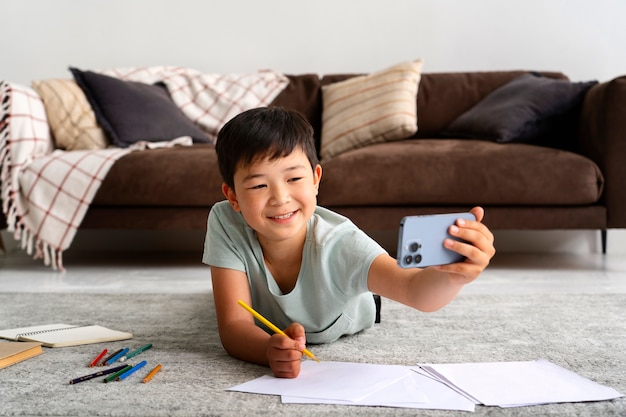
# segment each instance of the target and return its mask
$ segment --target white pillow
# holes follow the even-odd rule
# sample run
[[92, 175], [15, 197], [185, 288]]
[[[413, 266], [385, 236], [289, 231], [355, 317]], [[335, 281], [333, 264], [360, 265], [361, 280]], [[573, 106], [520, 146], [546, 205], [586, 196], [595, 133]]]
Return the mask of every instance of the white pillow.
[[415, 134], [417, 130], [417, 96], [422, 67], [422, 59], [416, 61], [401, 63], [380, 71], [367, 75], [358, 76], [322, 87], [323, 110], [322, 114], [321, 153], [322, 160], [327, 160], [341, 153], [375, 143], [405, 139]]

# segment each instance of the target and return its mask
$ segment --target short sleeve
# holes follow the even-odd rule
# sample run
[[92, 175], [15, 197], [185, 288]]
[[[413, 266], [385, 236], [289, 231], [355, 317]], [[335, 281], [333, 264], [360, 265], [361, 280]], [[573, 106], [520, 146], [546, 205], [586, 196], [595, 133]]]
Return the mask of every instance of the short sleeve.
[[240, 214], [233, 211], [228, 202], [221, 202], [213, 206], [209, 214], [202, 262], [208, 265], [237, 270], [245, 272], [246, 270], [245, 259], [240, 252], [250, 245], [245, 243], [246, 239], [245, 223], [237, 218]]

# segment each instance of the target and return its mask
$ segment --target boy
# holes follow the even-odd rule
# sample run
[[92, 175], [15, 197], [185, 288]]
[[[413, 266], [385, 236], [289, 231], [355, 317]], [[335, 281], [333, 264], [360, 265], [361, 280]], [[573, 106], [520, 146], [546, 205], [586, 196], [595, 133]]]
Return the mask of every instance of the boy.
[[[449, 229], [451, 234], [468, 242], [463, 243], [450, 239], [444, 242], [446, 247], [465, 256], [465, 262], [423, 269], [404, 269], [375, 242], [346, 218], [317, 205], [317, 193], [322, 174], [315, 149], [312, 126], [299, 114], [279, 108], [258, 108], [244, 112], [230, 120], [219, 132], [216, 149], [220, 171], [223, 178], [222, 190], [227, 200], [214, 205], [209, 215], [203, 262], [210, 265], [218, 326], [221, 342], [229, 354], [240, 359], [269, 366], [276, 377], [294, 378], [298, 375], [305, 342], [329, 343], [344, 335], [353, 334], [372, 326], [376, 313], [372, 292], [423, 311], [434, 311], [449, 303], [464, 285], [474, 280], [487, 265], [495, 252], [492, 233], [481, 222], [484, 212], [478, 207], [472, 210], [478, 221], [459, 221]], [[255, 325], [253, 316], [238, 305], [239, 298], [249, 304], [285, 332], [289, 337], [268, 333]]]

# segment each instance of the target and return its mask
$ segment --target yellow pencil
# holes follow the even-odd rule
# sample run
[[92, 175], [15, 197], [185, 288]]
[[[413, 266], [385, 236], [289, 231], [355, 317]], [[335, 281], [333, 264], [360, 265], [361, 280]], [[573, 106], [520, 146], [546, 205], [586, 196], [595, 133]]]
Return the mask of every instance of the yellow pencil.
[[[251, 313], [252, 315], [269, 328], [276, 333], [288, 337], [282, 330], [277, 327], [255, 310], [243, 301], [238, 299], [238, 304]], [[303, 352], [306, 355], [310, 358], [318, 362], [320, 362], [309, 350], [305, 348]]]
[[157, 373], [161, 370], [162, 366], [163, 365], [159, 364], [143, 379], [143, 383], [146, 383], [150, 381], [156, 373]]

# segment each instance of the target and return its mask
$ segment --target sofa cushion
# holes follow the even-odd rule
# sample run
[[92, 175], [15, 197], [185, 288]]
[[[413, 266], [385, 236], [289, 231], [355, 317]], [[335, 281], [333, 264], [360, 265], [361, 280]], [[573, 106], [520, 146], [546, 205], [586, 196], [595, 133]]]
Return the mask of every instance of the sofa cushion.
[[491, 140], [499, 142], [530, 142], [535, 141], [547, 132], [551, 132], [553, 125], [559, 121], [559, 117], [567, 114], [569, 110], [579, 105], [588, 89], [598, 82], [584, 82], [574, 83], [564, 80], [556, 80], [531, 74], [525, 74], [511, 81], [487, 95], [484, 99], [451, 123], [441, 134], [451, 137], [464, 137]]
[[321, 160], [329, 159], [343, 152], [375, 143], [405, 139], [413, 135], [417, 130], [417, 114], [416, 101], [422, 66], [422, 60], [398, 64], [384, 70], [367, 75], [357, 76], [344, 81], [328, 85], [322, 87], [322, 115]]
[[[491, 92], [529, 71], [519, 70], [515, 71], [462, 72], [446, 73], [421, 73], [417, 99], [417, 118], [419, 122], [419, 128], [413, 137], [418, 138], [432, 138], [439, 137], [442, 130], [463, 113], [473, 107]], [[355, 74], [343, 73], [341, 74], [328, 74], [321, 78], [320, 83], [322, 87], [331, 84], [346, 80], [363, 74]], [[557, 79], [568, 80], [567, 76], [559, 72], [541, 72], [541, 76]]]
[[32, 82], [33, 89], [40, 95], [44, 103], [48, 120], [56, 147], [67, 150], [82, 150], [103, 149], [107, 147], [109, 142], [104, 131], [97, 123], [95, 114], [90, 104], [82, 90], [73, 79], [48, 79], [46, 80], [36, 80]]
[[348, 152], [322, 163], [323, 173], [318, 202], [327, 207], [340, 206], [448, 205], [520, 205], [524, 206], [543, 205], [581, 205], [595, 203], [601, 196], [603, 185], [603, 177], [598, 167], [589, 159], [571, 152], [533, 145], [516, 143], [504, 145], [480, 140], [456, 139], [414, 139], [404, 141], [373, 145]]
[[320, 79], [317, 74], [303, 74], [301, 75], [286, 75], [289, 81], [289, 83], [278, 95], [269, 106], [276, 106], [299, 112], [315, 127], [321, 128], [321, 108]]
[[216, 202], [224, 199], [221, 189], [222, 180], [219, 173], [214, 145], [199, 144], [191, 146], [178, 146], [171, 148], [163, 148], [129, 153], [115, 162], [102, 183], [93, 201], [92, 206], [143, 207], [209, 207]]
[[82, 71], [75, 68], [70, 68], [78, 85], [82, 88], [94, 111], [98, 122], [108, 134], [113, 144], [119, 147], [127, 147], [139, 141], [157, 142], [170, 140], [183, 136], [191, 136], [195, 143], [206, 143], [210, 140], [172, 101], [164, 85], [160, 84], [146, 84], [138, 82], [126, 81], [89, 71]]
[[320, 77], [316, 74], [290, 75], [285, 75], [289, 79], [289, 83], [269, 105], [280, 107], [299, 112], [307, 119], [314, 129], [314, 134], [316, 141], [316, 147], [319, 155], [320, 148], [321, 126], [321, 115], [322, 109], [320, 87]]

